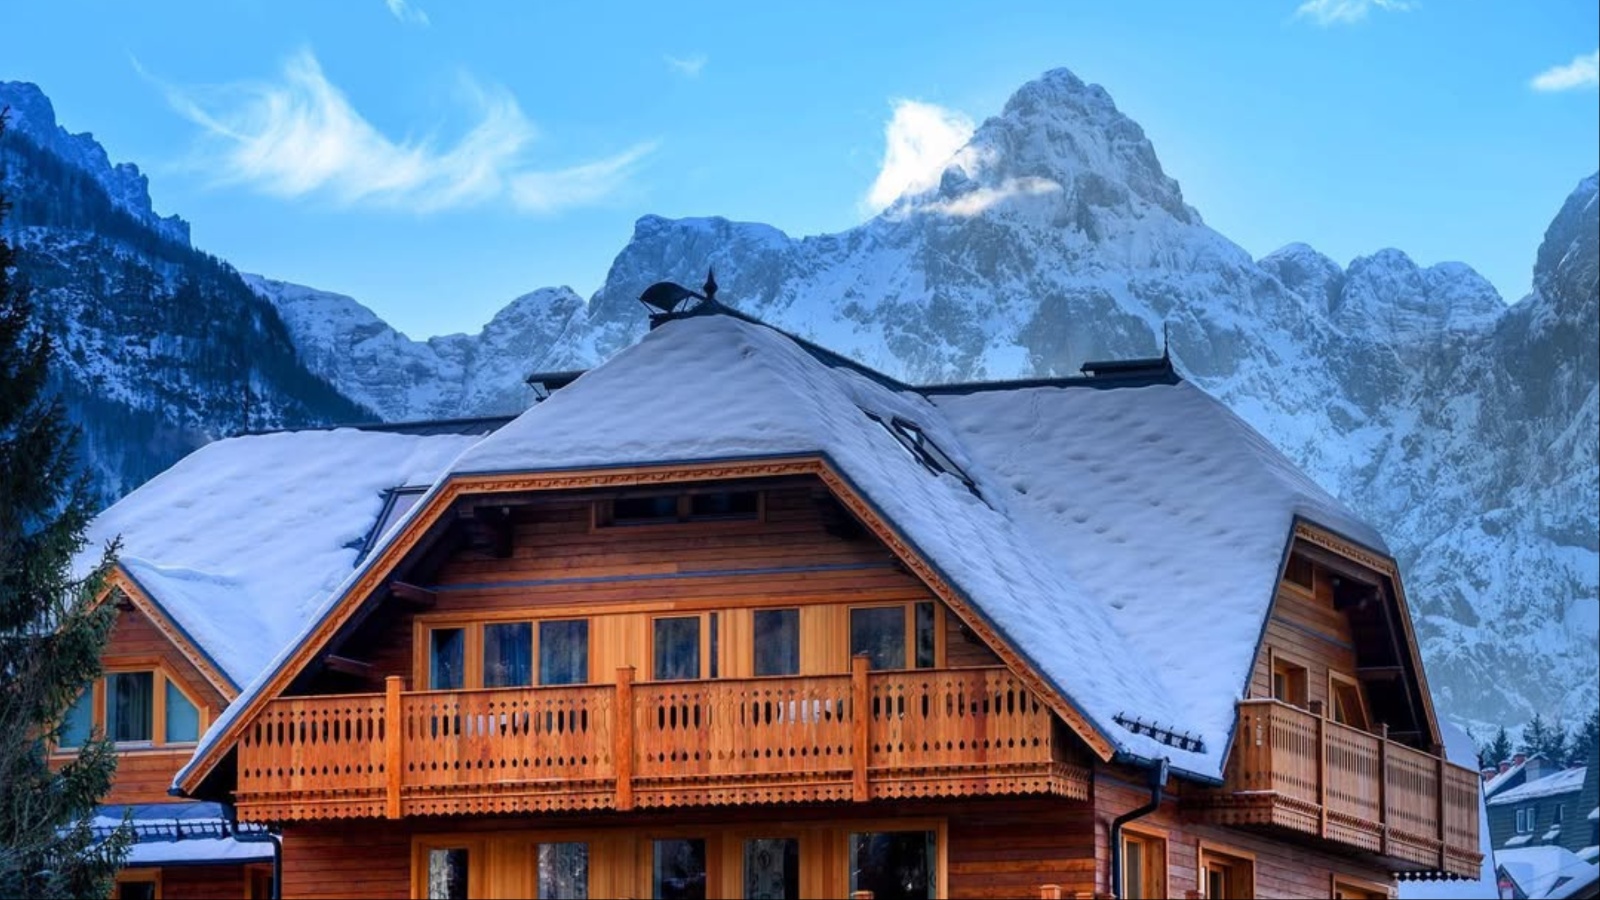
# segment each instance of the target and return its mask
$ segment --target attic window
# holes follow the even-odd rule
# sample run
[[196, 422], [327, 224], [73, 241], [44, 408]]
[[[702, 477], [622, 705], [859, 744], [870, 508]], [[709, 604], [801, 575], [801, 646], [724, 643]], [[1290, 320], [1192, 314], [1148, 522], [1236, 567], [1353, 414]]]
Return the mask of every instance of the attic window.
[[1312, 561], [1297, 553], [1290, 556], [1285, 570], [1284, 579], [1287, 583], [1309, 590], [1313, 589], [1314, 571]]
[[975, 496], [979, 496], [975, 483], [959, 465], [950, 457], [915, 423], [900, 417], [884, 418], [874, 413], [862, 410], [867, 416], [886, 430], [922, 465], [934, 474], [947, 474], [957, 479]]
[[660, 525], [721, 521], [753, 521], [761, 518], [761, 500], [759, 491], [699, 491], [680, 494], [660, 494], [617, 498], [596, 503], [595, 522], [597, 528]]

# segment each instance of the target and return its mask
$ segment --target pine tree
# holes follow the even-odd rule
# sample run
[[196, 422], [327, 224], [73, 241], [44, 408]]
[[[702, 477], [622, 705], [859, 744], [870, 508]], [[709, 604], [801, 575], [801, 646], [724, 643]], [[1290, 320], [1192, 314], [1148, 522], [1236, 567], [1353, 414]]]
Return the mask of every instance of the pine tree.
[[[1543, 752], [1549, 742], [1551, 728], [1537, 712], [1533, 717], [1524, 727], [1517, 746], [1517, 752], [1524, 754], [1530, 758]], [[1559, 764], [1559, 759], [1551, 761]]]
[[1494, 737], [1484, 752], [1482, 760], [1484, 767], [1497, 767], [1501, 761], [1509, 761], [1513, 754], [1513, 746], [1506, 728], [1502, 725], [1498, 729]]
[[[34, 308], [26, 285], [13, 278], [14, 252], [0, 231], [0, 786], [0, 896], [34, 898], [106, 896], [129, 842], [126, 826], [106, 840], [97, 840], [88, 823], [98, 799], [109, 790], [116, 761], [112, 746], [100, 736], [86, 741], [74, 759], [52, 772], [46, 750], [59, 736], [69, 709], [100, 672], [100, 655], [115, 617], [115, 605], [94, 603], [115, 549], [108, 546], [92, 577], [73, 578], [72, 559], [86, 544], [84, 533], [92, 512], [88, 480], [78, 470], [74, 447], [77, 436], [60, 403], [44, 395], [52, 344], [33, 320]], [[0, 196], [0, 225], [10, 206]]]
[[1569, 743], [1567, 764], [1571, 766], [1586, 765], [1590, 754], [1594, 747], [1600, 744], [1600, 710], [1592, 710], [1583, 723], [1575, 729]]

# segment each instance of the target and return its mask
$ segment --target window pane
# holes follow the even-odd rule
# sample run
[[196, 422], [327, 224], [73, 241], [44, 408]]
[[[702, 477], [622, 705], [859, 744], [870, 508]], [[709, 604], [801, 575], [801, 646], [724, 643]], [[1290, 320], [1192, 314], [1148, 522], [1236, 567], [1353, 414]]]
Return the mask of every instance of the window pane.
[[585, 900], [588, 896], [588, 871], [589, 863], [588, 844], [580, 842], [540, 844], [538, 848], [538, 879], [537, 896], [542, 900]]
[[868, 654], [871, 669], [904, 669], [906, 660], [905, 612], [903, 606], [860, 608], [851, 610], [851, 655]]
[[780, 676], [797, 675], [799, 671], [799, 609], [781, 609], [777, 610], [762, 610], [754, 612], [754, 675], [759, 676]]
[[60, 738], [60, 747], [65, 748], [82, 747], [91, 736], [93, 725], [93, 692], [91, 688], [85, 690], [68, 710], [64, 720]]
[[715, 611], [708, 615], [709, 623], [709, 678], [714, 679], [719, 678], [719, 652], [718, 648], [719, 632], [719, 615]]
[[676, 522], [678, 511], [678, 499], [675, 495], [640, 498], [625, 498], [614, 501], [612, 508], [613, 524], [641, 524], [665, 522]]
[[705, 841], [700, 839], [654, 840], [652, 875], [653, 896], [659, 900], [702, 900], [706, 897], [707, 877]]
[[922, 602], [915, 605], [916, 653], [916, 668], [932, 668], [935, 664], [935, 647], [934, 604], [930, 602]]
[[164, 740], [169, 743], [194, 742], [199, 738], [199, 711], [170, 679], [165, 681], [165, 729]]
[[463, 688], [465, 634], [463, 628], [435, 629], [430, 632], [430, 690], [452, 690]]
[[530, 622], [492, 624], [484, 626], [483, 673], [483, 686], [487, 688], [527, 686], [531, 684], [532, 627]]
[[430, 900], [465, 900], [468, 896], [469, 881], [468, 876], [468, 851], [464, 848], [439, 848], [430, 850], [428, 855], [427, 896]]
[[1144, 883], [1144, 871], [1145, 865], [1144, 852], [1145, 848], [1143, 842], [1125, 837], [1123, 857], [1123, 896], [1128, 900], [1144, 900], [1150, 896]]
[[157, 896], [156, 885], [155, 881], [127, 881], [116, 884], [114, 895], [119, 900], [154, 900]]
[[700, 679], [700, 617], [675, 617], [654, 619], [654, 680]]
[[936, 896], [935, 873], [936, 858], [935, 832], [903, 832], [856, 833], [851, 835], [850, 891], [873, 891], [874, 900], [925, 900]]
[[151, 741], [153, 736], [153, 673], [149, 672], [115, 673], [107, 677], [107, 730], [113, 741], [121, 742], [140, 742]]
[[744, 847], [744, 897], [748, 900], [794, 900], [799, 897], [799, 853], [798, 840], [790, 838], [746, 840]]
[[588, 620], [547, 621], [540, 624], [540, 664], [539, 683], [545, 685], [583, 684], [589, 682], [588, 663]]
[[691, 516], [698, 519], [754, 519], [758, 513], [758, 493], [752, 492], [721, 492], [692, 495], [690, 500]]

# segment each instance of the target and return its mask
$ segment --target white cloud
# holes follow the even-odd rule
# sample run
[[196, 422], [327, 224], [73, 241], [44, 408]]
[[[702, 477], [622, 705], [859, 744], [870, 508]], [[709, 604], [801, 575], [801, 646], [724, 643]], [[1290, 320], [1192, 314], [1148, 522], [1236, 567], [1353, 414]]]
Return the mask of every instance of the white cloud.
[[425, 27], [429, 25], [430, 21], [426, 12], [418, 7], [413, 6], [405, 0], [385, 0], [389, 12], [398, 20], [403, 23]]
[[1409, 0], [1304, 0], [1296, 10], [1296, 18], [1309, 18], [1320, 26], [1351, 24], [1364, 20], [1370, 10], [1401, 12], [1410, 10], [1414, 4]]
[[431, 140], [393, 140], [374, 127], [326, 77], [311, 51], [301, 51], [287, 60], [279, 81], [239, 84], [200, 93], [163, 85], [172, 106], [203, 129], [202, 164], [224, 182], [247, 184], [267, 194], [284, 197], [326, 196], [343, 205], [409, 209], [424, 212], [507, 201], [520, 210], [541, 213], [596, 202], [622, 186], [655, 144], [640, 144], [612, 157], [550, 172], [531, 168], [526, 152], [537, 132], [508, 91], [464, 82], [463, 89], [477, 122], [451, 146], [441, 147]]
[[1531, 86], [1536, 90], [1550, 92], [1588, 88], [1600, 87], [1600, 49], [1589, 54], [1576, 56], [1570, 63], [1549, 68], [1531, 80]]
[[687, 57], [680, 57], [669, 55], [663, 56], [663, 60], [670, 69], [677, 73], [689, 78], [698, 78], [708, 61], [708, 57], [703, 54], [694, 54]]
[[981, 187], [954, 198], [937, 200], [919, 205], [912, 211], [916, 213], [931, 213], [959, 217], [969, 217], [981, 214], [1001, 203], [1015, 199], [1057, 193], [1063, 190], [1062, 185], [1054, 180], [1040, 177], [1006, 178], [998, 187]]
[[936, 185], [946, 165], [954, 155], [971, 137], [975, 129], [973, 121], [965, 114], [932, 104], [909, 100], [897, 100], [894, 104], [893, 115], [885, 127], [885, 152], [879, 173], [861, 204], [864, 212], [871, 214], [881, 211], [903, 195], [924, 191]]

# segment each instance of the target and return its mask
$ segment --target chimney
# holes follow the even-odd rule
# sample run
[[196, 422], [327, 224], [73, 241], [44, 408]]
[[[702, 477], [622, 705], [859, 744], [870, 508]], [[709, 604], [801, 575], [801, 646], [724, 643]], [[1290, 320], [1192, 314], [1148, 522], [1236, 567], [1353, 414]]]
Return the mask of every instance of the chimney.
[[1511, 768], [1511, 763], [1507, 761], [1501, 761], [1498, 765], [1498, 773], [1503, 774]]
[[1512, 764], [1520, 766], [1526, 762], [1527, 758], [1525, 754], [1521, 753], [1516, 753], [1512, 759]]
[[1486, 767], [1480, 770], [1480, 775], [1484, 781], [1488, 781], [1497, 774], [1499, 770], [1494, 767]]

